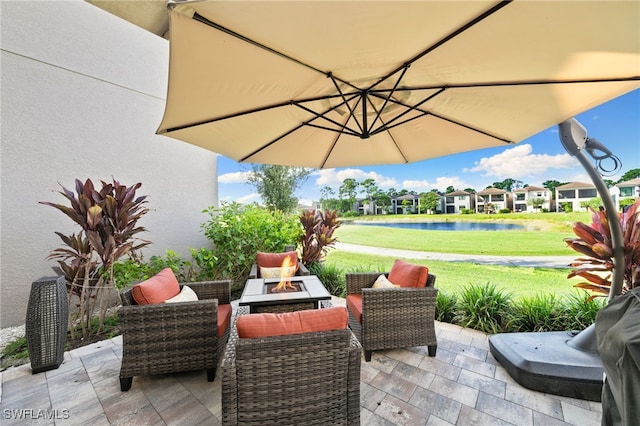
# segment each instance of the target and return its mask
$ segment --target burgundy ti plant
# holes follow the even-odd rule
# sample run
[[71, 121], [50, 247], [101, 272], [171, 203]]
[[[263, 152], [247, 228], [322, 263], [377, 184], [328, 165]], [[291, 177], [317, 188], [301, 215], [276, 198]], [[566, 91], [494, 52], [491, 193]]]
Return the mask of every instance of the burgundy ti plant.
[[299, 240], [302, 250], [302, 261], [306, 266], [321, 261], [324, 257], [328, 249], [333, 246], [337, 239], [333, 236], [335, 231], [341, 224], [337, 216], [337, 211], [326, 210], [324, 213], [319, 210], [304, 210], [300, 216], [300, 220], [304, 233]]
[[136, 191], [140, 188], [141, 183], [128, 187], [113, 179], [112, 183], [101, 181], [101, 186], [97, 190], [89, 178], [84, 183], [76, 179], [74, 192], [63, 187], [59, 193], [68, 200], [69, 205], [46, 202], [39, 202], [55, 208], [63, 213], [80, 227], [80, 231], [69, 236], [56, 232], [63, 242], [65, 246], [53, 249], [48, 258], [56, 260], [67, 281], [70, 304], [76, 301], [77, 312], [70, 314], [69, 323], [73, 338], [75, 326], [81, 324], [83, 337], [87, 337], [92, 331], [90, 324], [95, 311], [98, 310], [99, 322], [98, 332], [102, 331], [108, 302], [111, 291], [115, 285], [113, 278], [113, 266], [116, 261], [125, 255], [133, 253], [150, 242], [136, 238], [139, 233], [147, 230], [137, 225], [138, 220], [149, 210], [145, 207], [146, 196], [136, 196]]
[[[614, 259], [609, 222], [605, 211], [602, 207], [597, 211], [590, 207], [592, 214], [592, 226], [577, 221], [573, 229], [578, 238], [568, 238], [564, 240], [571, 248], [587, 257], [576, 259], [570, 266], [576, 268], [569, 274], [568, 278], [579, 276], [585, 280], [574, 286], [591, 291], [593, 294], [590, 298], [609, 295], [611, 287], [611, 279], [614, 268]], [[623, 236], [624, 254], [623, 292], [627, 291], [640, 286], [640, 199], [619, 215]]]

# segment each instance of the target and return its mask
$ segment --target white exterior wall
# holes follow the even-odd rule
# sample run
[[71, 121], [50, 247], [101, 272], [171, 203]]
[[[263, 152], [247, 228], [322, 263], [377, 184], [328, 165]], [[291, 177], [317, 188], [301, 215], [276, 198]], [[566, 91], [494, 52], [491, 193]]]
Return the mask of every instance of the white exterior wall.
[[[542, 211], [542, 209], [546, 209], [550, 211], [551, 203], [551, 192], [547, 190], [534, 190], [530, 191], [521, 191], [513, 193], [513, 198], [514, 210], [517, 205], [525, 205], [526, 209], [521, 211], [530, 213], [535, 212]], [[529, 200], [541, 198], [545, 201], [544, 202], [539, 209], [535, 209], [534, 206], [530, 205]], [[518, 194], [524, 194], [524, 200], [516, 200]], [[539, 192], [542, 195], [538, 196]]]
[[454, 196], [455, 200], [454, 199], [456, 213], [460, 213], [462, 210], [467, 209], [472, 209], [473, 207], [471, 201], [471, 196], [464, 196], [463, 199], [460, 199], [460, 196]]
[[126, 186], [142, 182], [138, 195], [148, 195], [149, 212], [139, 223], [150, 231], [140, 236], [154, 243], [144, 252], [146, 258], [169, 249], [188, 256], [188, 247], [209, 246], [198, 226], [207, 218], [200, 212], [207, 206], [217, 204], [217, 162], [215, 153], [154, 134], [163, 114], [166, 94], [169, 46], [167, 41], [80, 0], [62, 2], [2, 1], [1, 6], [1, 212], [0, 263], [1, 307], [0, 328], [24, 323], [31, 283], [42, 276], [51, 276], [54, 262], [45, 260], [50, 251], [62, 244], [53, 231], [68, 233], [78, 231], [71, 220], [54, 208], [38, 204], [39, 201], [67, 202], [57, 191], [60, 183], [73, 190], [75, 178], [110, 181], [113, 176]]

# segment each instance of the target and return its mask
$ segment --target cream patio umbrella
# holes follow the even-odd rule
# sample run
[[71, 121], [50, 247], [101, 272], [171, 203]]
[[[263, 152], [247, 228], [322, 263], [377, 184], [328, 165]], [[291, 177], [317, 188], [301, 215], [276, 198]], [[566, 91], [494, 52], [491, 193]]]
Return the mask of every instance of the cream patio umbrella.
[[323, 168], [412, 162], [471, 150], [514, 144], [595, 106], [640, 87], [640, 1], [490, 1], [170, 1], [170, 57], [168, 90], [165, 113], [157, 133], [204, 147], [238, 161]]

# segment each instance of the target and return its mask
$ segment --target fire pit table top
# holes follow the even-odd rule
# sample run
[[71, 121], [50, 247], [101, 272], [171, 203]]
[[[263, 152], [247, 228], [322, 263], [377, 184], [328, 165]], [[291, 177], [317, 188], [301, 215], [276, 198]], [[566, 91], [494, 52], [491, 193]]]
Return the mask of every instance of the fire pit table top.
[[282, 305], [312, 303], [314, 308], [318, 308], [321, 300], [330, 300], [331, 296], [317, 276], [311, 275], [307, 276], [295, 276], [290, 278], [292, 283], [301, 285], [301, 291], [292, 291], [272, 293], [267, 293], [267, 284], [277, 284], [281, 278], [267, 279], [260, 278], [247, 280], [245, 287], [239, 302], [239, 306], [249, 306], [251, 313], [259, 312], [261, 307], [265, 307]]

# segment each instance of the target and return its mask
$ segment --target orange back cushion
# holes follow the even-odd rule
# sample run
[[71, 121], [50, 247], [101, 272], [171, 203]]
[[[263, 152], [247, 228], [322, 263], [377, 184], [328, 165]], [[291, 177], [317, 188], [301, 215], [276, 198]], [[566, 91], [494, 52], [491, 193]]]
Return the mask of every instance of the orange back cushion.
[[404, 287], [425, 287], [428, 274], [428, 268], [421, 265], [416, 265], [397, 259], [394, 263], [387, 279], [392, 283]]
[[341, 329], [346, 328], [348, 323], [348, 315], [345, 307], [331, 307], [331, 308], [307, 310], [277, 314], [268, 313], [244, 315], [238, 317], [236, 323], [239, 338], [253, 338], [274, 336]]
[[359, 323], [362, 323], [362, 317], [363, 309], [362, 307], [363, 303], [362, 298], [362, 294], [351, 294], [346, 296], [346, 301], [347, 307], [350, 313], [356, 318]]
[[290, 257], [290, 265], [297, 267], [298, 263], [298, 257], [296, 251], [289, 251], [291, 252], [277, 253], [269, 253], [261, 252], [257, 253], [256, 264], [257, 262], [258, 267], [264, 267], [268, 268], [281, 267], [283, 262], [286, 257]]
[[217, 322], [218, 328], [217, 333], [218, 337], [222, 337], [230, 323], [232, 315], [232, 308], [231, 304], [219, 304], [218, 307], [218, 318]]
[[132, 289], [132, 294], [133, 298], [138, 305], [153, 304], [162, 303], [166, 300], [172, 298], [180, 293], [180, 286], [171, 268], [165, 268], [156, 275], [136, 285]]

